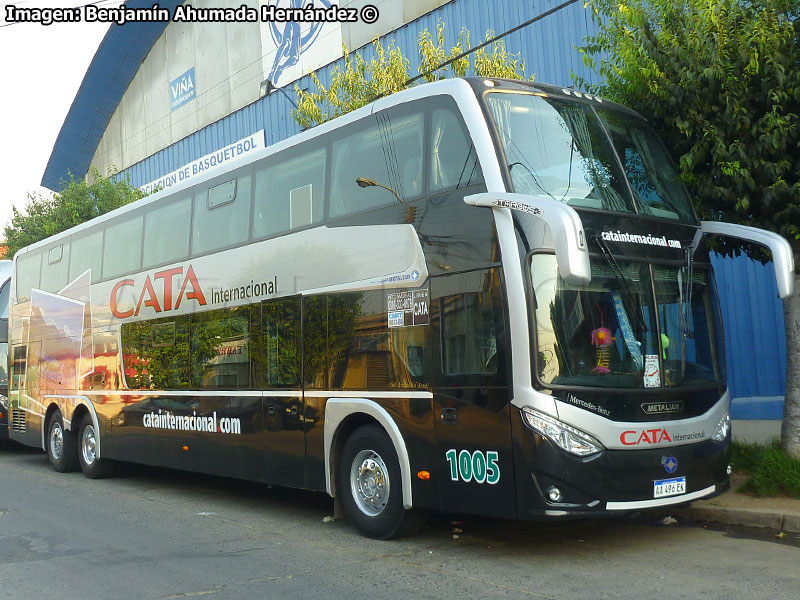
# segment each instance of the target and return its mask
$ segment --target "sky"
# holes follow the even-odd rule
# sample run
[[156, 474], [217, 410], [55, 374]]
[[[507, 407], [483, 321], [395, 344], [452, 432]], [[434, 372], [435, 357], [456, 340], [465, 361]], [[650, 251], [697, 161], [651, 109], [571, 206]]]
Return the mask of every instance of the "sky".
[[[108, 28], [108, 24], [68, 23], [46, 26], [35, 24], [8, 24], [5, 19], [7, 2], [2, 2], [0, 17], [0, 239], [4, 228], [12, 217], [12, 204], [22, 211], [26, 203], [28, 192], [49, 192], [40, 185], [45, 168], [62, 125], [90, 63]], [[10, 3], [22, 8], [73, 7], [88, 4], [91, 0], [20, 0]], [[122, 4], [119, 0], [100, 0], [99, 4], [110, 7]]]

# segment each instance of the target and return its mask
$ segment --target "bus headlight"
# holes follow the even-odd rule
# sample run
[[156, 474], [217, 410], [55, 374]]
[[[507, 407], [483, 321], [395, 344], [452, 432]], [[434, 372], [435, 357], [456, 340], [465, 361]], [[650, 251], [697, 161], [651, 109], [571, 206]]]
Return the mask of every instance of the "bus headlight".
[[0, 395], [0, 406], [7, 411], [9, 407], [9, 404], [8, 399], [5, 395], [1, 394]]
[[713, 436], [712, 437], [713, 441], [722, 442], [725, 440], [730, 429], [730, 414], [726, 410], [726, 412], [721, 419], [717, 425]]
[[532, 429], [544, 436], [561, 448], [571, 454], [583, 457], [597, 453], [604, 449], [601, 443], [590, 435], [549, 416], [525, 406], [522, 411], [526, 424]]

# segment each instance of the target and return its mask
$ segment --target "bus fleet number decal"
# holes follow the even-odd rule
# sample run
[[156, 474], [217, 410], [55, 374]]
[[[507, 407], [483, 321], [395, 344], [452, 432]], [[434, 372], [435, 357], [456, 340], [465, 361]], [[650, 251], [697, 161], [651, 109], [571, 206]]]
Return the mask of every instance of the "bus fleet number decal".
[[471, 453], [467, 450], [462, 450], [458, 453], [456, 449], [451, 449], [446, 452], [446, 457], [449, 464], [451, 480], [469, 482], [474, 480], [477, 484], [487, 483], [491, 485], [498, 483], [500, 476], [497, 451], [484, 451], [477, 450]]

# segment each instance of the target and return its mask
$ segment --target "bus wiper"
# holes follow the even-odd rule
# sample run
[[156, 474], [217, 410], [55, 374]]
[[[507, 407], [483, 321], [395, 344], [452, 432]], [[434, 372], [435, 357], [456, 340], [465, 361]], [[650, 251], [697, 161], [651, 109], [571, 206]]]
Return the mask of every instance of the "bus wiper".
[[636, 321], [636, 324], [643, 339], [648, 330], [643, 314], [643, 308], [638, 305], [632, 292], [629, 287], [621, 268], [607, 244], [600, 235], [596, 235], [595, 240], [600, 250], [602, 255], [608, 264], [623, 292], [625, 301], [628, 305], [628, 309], [633, 308], [632, 313]]
[[[679, 312], [679, 320], [681, 344], [681, 376], [683, 379], [685, 372], [687, 343], [686, 345], [686, 338], [694, 338], [694, 332], [689, 329], [692, 314], [693, 266], [693, 256], [694, 250], [693, 246], [687, 246], [685, 250], [686, 261], [686, 265], [678, 270]], [[682, 273], [685, 267], [686, 272], [685, 288], [682, 279]]]

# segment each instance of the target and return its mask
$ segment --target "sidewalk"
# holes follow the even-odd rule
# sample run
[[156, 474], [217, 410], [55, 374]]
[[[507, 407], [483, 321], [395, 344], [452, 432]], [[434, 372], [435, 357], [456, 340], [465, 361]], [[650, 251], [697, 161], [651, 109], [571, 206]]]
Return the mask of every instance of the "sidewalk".
[[730, 490], [717, 497], [707, 500], [696, 501], [687, 507], [665, 510], [663, 514], [684, 520], [766, 528], [789, 533], [800, 533], [800, 500], [786, 497], [766, 498], [759, 498], [735, 491], [745, 482], [745, 477], [734, 473]]

